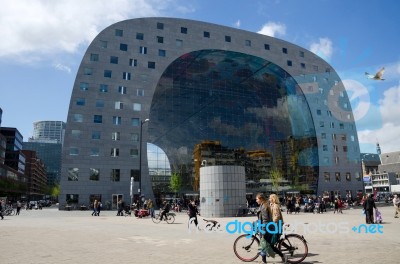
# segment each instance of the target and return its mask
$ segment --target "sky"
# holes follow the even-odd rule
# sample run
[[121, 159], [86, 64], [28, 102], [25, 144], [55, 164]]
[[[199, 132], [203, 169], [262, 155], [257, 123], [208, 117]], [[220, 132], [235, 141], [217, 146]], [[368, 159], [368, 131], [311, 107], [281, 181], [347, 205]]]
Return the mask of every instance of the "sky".
[[[33, 133], [33, 122], [49, 120], [66, 121], [71, 94], [77, 71], [86, 50], [90, 43], [99, 32], [112, 24], [123, 20], [141, 17], [172, 17], [196, 20], [232, 27], [267, 35], [288, 41], [311, 51], [326, 60], [337, 72], [345, 85], [355, 117], [361, 152], [376, 153], [376, 143], [379, 142], [383, 153], [400, 151], [400, 18], [400, 1], [393, 0], [247, 0], [64, 0], [0, 0], [0, 75], [0, 107], [3, 111], [2, 127], [17, 127], [26, 142]], [[373, 74], [385, 66], [384, 81], [377, 81], [366, 78], [365, 71]]]

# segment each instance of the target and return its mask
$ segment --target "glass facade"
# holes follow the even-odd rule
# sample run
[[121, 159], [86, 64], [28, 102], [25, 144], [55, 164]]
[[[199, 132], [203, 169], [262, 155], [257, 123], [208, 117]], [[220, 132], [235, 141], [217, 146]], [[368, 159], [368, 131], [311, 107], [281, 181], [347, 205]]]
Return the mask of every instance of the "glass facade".
[[[235, 52], [216, 50], [203, 50], [183, 55], [169, 66], [161, 77], [154, 94], [150, 110], [149, 137], [148, 141], [162, 149], [168, 157], [172, 168], [178, 169], [188, 185], [185, 189], [198, 191], [196, 164], [208, 159], [208, 165], [242, 165], [246, 167], [247, 186], [250, 191], [265, 190], [265, 185], [270, 177], [269, 172], [274, 168], [282, 174], [282, 181], [287, 180], [289, 185], [304, 184], [316, 187], [318, 176], [318, 157], [316, 135], [310, 111], [303, 93], [291, 76], [277, 65], [261, 58]], [[195, 153], [196, 145], [214, 144], [208, 152]]]

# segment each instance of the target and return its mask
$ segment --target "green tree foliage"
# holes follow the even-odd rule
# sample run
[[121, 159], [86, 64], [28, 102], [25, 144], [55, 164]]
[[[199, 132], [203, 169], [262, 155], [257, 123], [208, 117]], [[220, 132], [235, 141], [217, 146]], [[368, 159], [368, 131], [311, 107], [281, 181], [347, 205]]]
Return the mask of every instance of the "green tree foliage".
[[282, 174], [278, 169], [274, 168], [270, 171], [270, 178], [272, 186], [272, 189], [277, 193], [279, 190], [280, 183], [281, 183], [283, 178]]
[[179, 173], [174, 172], [174, 173], [171, 174], [170, 182], [170, 186], [169, 187], [174, 193], [178, 193], [181, 189], [182, 185], [182, 179]]
[[51, 190], [50, 195], [54, 197], [58, 197], [60, 193], [60, 187], [59, 185], [55, 185], [51, 187]]

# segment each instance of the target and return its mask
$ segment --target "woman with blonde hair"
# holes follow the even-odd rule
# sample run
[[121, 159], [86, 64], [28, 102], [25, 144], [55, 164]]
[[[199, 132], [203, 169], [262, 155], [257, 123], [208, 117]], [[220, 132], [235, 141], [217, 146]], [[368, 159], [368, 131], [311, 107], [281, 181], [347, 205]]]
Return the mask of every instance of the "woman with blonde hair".
[[281, 220], [283, 225], [283, 217], [281, 213], [280, 202], [278, 196], [275, 194], [271, 194], [269, 198], [271, 210], [272, 217], [272, 221], [276, 223], [278, 223], [280, 219]]

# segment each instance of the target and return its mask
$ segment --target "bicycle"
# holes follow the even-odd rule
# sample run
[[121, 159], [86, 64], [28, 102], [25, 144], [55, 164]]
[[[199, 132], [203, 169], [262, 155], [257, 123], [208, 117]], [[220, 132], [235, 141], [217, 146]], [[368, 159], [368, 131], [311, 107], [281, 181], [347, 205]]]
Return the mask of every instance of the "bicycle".
[[[175, 215], [177, 214], [173, 213], [170, 212], [166, 214], [166, 218], [162, 219], [165, 221], [169, 224], [170, 224], [174, 223], [175, 219]], [[156, 214], [155, 217], [152, 217], [152, 221], [157, 224], [161, 222], [161, 214], [160, 212]]]
[[[308, 254], [308, 249], [307, 242], [302, 235], [294, 234], [287, 234], [283, 233], [277, 243], [277, 248], [282, 252], [284, 256], [287, 256], [287, 263], [291, 263], [293, 264], [302, 262], [306, 258]], [[248, 234], [244, 234], [237, 237], [233, 245], [234, 252], [237, 257], [241, 260], [245, 262], [250, 262], [255, 260], [260, 256], [259, 247], [262, 234], [256, 232], [250, 237], [252, 238], [247, 238]], [[284, 229], [289, 227], [289, 225], [285, 224]]]
[[4, 215], [8, 216], [12, 216], [16, 213], [15, 209], [10, 206], [6, 206], [5, 210], [4, 211]]

